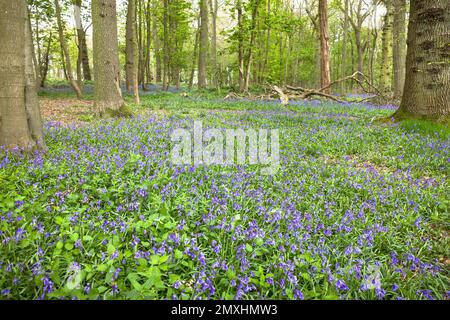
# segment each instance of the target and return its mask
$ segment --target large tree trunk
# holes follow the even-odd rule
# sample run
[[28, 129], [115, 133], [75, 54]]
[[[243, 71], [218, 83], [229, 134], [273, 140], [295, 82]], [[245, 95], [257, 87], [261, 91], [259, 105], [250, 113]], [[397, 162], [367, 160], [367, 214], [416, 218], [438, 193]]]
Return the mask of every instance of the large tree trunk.
[[394, 99], [401, 99], [405, 78], [405, 71], [406, 49], [406, 0], [394, 0], [394, 10], [393, 33], [393, 63], [394, 79]]
[[114, 115], [125, 106], [121, 91], [120, 82], [120, 71], [118, 53], [117, 21], [116, 4], [116, 0], [92, 0], [93, 41], [94, 63], [94, 97], [96, 109], [100, 115], [104, 115], [108, 113]]
[[28, 24], [27, 7], [25, 0], [0, 2], [0, 40], [1, 45], [0, 50], [0, 145], [9, 148], [20, 147], [28, 149], [38, 146], [43, 146], [42, 133], [42, 124], [40, 116], [36, 90], [36, 77], [31, 55], [32, 51], [31, 35]]
[[128, 0], [128, 8], [126, 26], [126, 85], [128, 92], [133, 92], [135, 103], [140, 104], [138, 85], [138, 76], [137, 78], [138, 68], [137, 61], [138, 55], [138, 51], [136, 37], [136, 5], [135, 0]]
[[206, 87], [206, 68], [208, 48], [208, 5], [207, 0], [200, 0], [200, 19], [201, 23], [200, 30], [200, 41], [199, 50], [198, 73], [198, 87], [202, 88]]
[[411, 0], [410, 7], [410, 17], [407, 42], [406, 73], [404, 90], [401, 105], [396, 114], [397, 117], [410, 116], [449, 120], [450, 113], [450, 29], [450, 0]]
[[[321, 53], [320, 57], [321, 75], [321, 87], [328, 87], [331, 81], [330, 70], [329, 40], [328, 29], [328, 21], [327, 4], [327, 0], [319, 0], [319, 14], [320, 36], [320, 43]], [[330, 94], [332, 89], [328, 88], [329, 89], [324, 90], [325, 93]]]
[[57, 20], [60, 44], [62, 50], [62, 54], [64, 58], [64, 62], [67, 77], [71, 86], [75, 92], [77, 96], [80, 100], [82, 97], [82, 93], [81, 88], [78, 82], [74, 79], [73, 75], [73, 71], [70, 56], [69, 51], [64, 33], [63, 23], [61, 16], [61, 8], [58, 0], [54, 0], [55, 8], [55, 12]]

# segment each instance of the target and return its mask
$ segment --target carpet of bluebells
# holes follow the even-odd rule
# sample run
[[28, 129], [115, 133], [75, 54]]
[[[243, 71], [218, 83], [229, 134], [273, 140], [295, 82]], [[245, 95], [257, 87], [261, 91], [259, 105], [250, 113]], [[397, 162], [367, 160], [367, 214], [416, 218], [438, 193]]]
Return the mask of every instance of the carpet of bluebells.
[[[313, 102], [294, 103], [287, 110], [271, 102], [196, 101], [154, 96], [146, 108], [166, 113], [144, 113], [131, 119], [93, 121], [87, 124], [67, 126], [55, 122], [45, 123], [46, 153], [36, 152], [31, 156], [12, 151], [0, 158], [0, 299], [450, 299], [449, 251], [450, 138], [442, 133], [424, 133], [412, 126], [372, 122], [374, 117], [388, 116], [395, 108], [355, 104], [347, 105]], [[174, 166], [170, 160], [170, 133], [178, 127], [190, 128], [200, 118], [205, 127], [226, 128], [280, 128], [281, 168], [274, 177], [260, 174], [258, 165], [228, 166]]]

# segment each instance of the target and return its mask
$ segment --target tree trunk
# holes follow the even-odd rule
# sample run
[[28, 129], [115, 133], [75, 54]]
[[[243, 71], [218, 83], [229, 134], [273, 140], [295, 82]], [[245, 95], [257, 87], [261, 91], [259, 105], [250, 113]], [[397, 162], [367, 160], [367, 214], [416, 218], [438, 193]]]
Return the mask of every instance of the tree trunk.
[[41, 87], [43, 88], [45, 85], [45, 83], [48, 73], [50, 58], [50, 53], [52, 41], [52, 32], [51, 30], [48, 39], [46, 50], [44, 54], [43, 63], [42, 68], [41, 66], [40, 86]]
[[[342, 47], [341, 64], [341, 77], [345, 77], [347, 74], [347, 43], [348, 39], [349, 19], [348, 15], [349, 5], [349, 0], [345, 0], [344, 15], [343, 37]], [[341, 93], [345, 93], [346, 91], [346, 86], [345, 81], [341, 81]]]
[[168, 0], [163, 1], [164, 5], [163, 26], [163, 77], [162, 81], [163, 85], [163, 90], [168, 90], [169, 86], [169, 80], [170, 82], [169, 75], [169, 41], [168, 36], [169, 38], [168, 31], [168, 15], [169, 5]]
[[27, 4], [25, 0], [17, 1], [1, 1], [0, 6], [0, 42], [1, 44], [0, 51], [0, 145], [9, 148], [19, 147], [29, 149], [38, 146], [43, 147], [42, 132], [42, 122], [40, 116], [36, 90], [36, 77], [32, 59], [32, 36], [29, 29], [27, 13]]
[[243, 31], [244, 33], [243, 26], [242, 4], [241, 0], [237, 0], [236, 7], [237, 12], [238, 36], [238, 55], [239, 87], [240, 92], [243, 92], [245, 88], [244, 85], [245, 84], [244, 77], [244, 57], [243, 36], [244, 38]]
[[[86, 39], [86, 32], [84, 29], [83, 24], [81, 20], [81, 16], [80, 15], [80, 20], [78, 21], [77, 30], [77, 35], [80, 53], [79, 59], [80, 59], [82, 65], [83, 75], [84, 80], [91, 81], [92, 79], [89, 61], [88, 49]], [[75, 0], [74, 3], [77, 6], [81, 9], [82, 5], [82, 0]]]
[[146, 78], [145, 76], [146, 82], [148, 84], [152, 82], [151, 65], [150, 66], [151, 58], [151, 44], [152, 40], [151, 25], [151, 4], [149, 0], [147, 3], [145, 16], [146, 24], [146, 32], [147, 40], [146, 38], [147, 44], [146, 43], [145, 62], [145, 70]]
[[138, 55], [138, 51], [136, 37], [136, 5], [135, 0], [128, 0], [128, 4], [126, 26], [126, 85], [128, 92], [133, 92], [135, 104], [139, 104], [140, 102], [138, 84], [138, 77], [137, 79], [138, 67], [137, 63]]
[[256, 22], [258, 15], [258, 10], [260, 2], [260, 0], [256, 0], [253, 4], [251, 20], [250, 40], [246, 61], [245, 74], [244, 91], [248, 91], [249, 87], [250, 79], [250, 73], [253, 55], [253, 47], [255, 42], [256, 34]]
[[193, 85], [194, 76], [195, 72], [195, 67], [197, 62], [198, 54], [198, 46], [200, 35], [200, 23], [199, 19], [200, 19], [198, 16], [197, 22], [198, 28], [195, 34], [195, 39], [193, 52], [193, 56], [189, 81], [188, 85], [189, 89], [192, 89]]
[[406, 0], [394, 0], [394, 10], [393, 33], [393, 57], [394, 85], [394, 99], [401, 99], [405, 78], [405, 71], [406, 49]]
[[381, 71], [380, 86], [381, 90], [385, 92], [390, 91], [391, 75], [391, 61], [390, 56], [392, 48], [392, 0], [385, 0], [386, 9], [386, 13], [384, 17], [384, 20], [382, 32], [382, 52]]
[[153, 6], [153, 11], [154, 9], [153, 16], [152, 31], [154, 47], [155, 55], [155, 82], [160, 83], [161, 81], [161, 72], [162, 74], [161, 62], [160, 41], [158, 33], [157, 15], [156, 13], [157, 5], [158, 1], [154, 1]]
[[211, 33], [211, 63], [212, 73], [211, 71], [214, 86], [218, 88], [218, 74], [219, 76], [217, 61], [217, 24], [218, 4], [218, 0], [210, 0], [211, 18], [212, 18], [211, 25], [212, 28]]
[[[320, 41], [321, 53], [320, 57], [321, 73], [321, 87], [328, 87], [331, 82], [330, 71], [330, 61], [329, 46], [328, 23], [327, 0], [319, 0], [319, 14], [320, 36]], [[324, 93], [330, 94], [332, 89], [328, 88], [329, 89], [324, 90]]]
[[407, 41], [406, 74], [404, 90], [401, 105], [396, 114], [397, 117], [409, 116], [448, 120], [450, 116], [450, 31], [450, 0], [410, 0], [410, 17]]
[[94, 76], [95, 80], [94, 91], [94, 99], [97, 112], [102, 116], [108, 113], [113, 115], [125, 107], [121, 92], [120, 81], [120, 72], [118, 52], [117, 21], [116, 4], [116, 0], [92, 0], [93, 41], [94, 63]]
[[200, 19], [201, 23], [200, 28], [200, 39], [199, 52], [198, 75], [198, 88], [206, 88], [206, 68], [208, 48], [208, 5], [207, 0], [200, 0]]
[[76, 94], [78, 99], [82, 99], [82, 92], [78, 82], [74, 79], [70, 56], [69, 51], [64, 33], [62, 20], [61, 15], [61, 8], [58, 0], [54, 0], [55, 8], [55, 12], [57, 20], [58, 30], [59, 34], [59, 38], [63, 56], [64, 58], [66, 74], [69, 82]]

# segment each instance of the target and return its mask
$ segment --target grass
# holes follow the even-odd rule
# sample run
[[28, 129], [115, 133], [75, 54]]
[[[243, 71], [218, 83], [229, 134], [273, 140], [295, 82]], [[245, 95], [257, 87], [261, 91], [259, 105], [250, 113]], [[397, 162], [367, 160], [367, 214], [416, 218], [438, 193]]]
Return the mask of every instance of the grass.
[[[92, 120], [84, 126], [63, 126], [53, 122], [46, 123], [45, 134], [48, 150], [46, 154], [37, 153], [31, 156], [9, 151], [0, 161], [0, 297], [4, 299], [210, 299], [448, 299], [450, 288], [448, 262], [449, 243], [450, 181], [448, 128], [417, 121], [378, 124], [372, 121], [374, 117], [388, 117], [393, 109], [360, 104], [343, 105], [334, 103], [298, 102], [287, 109], [274, 102], [224, 101], [214, 93], [194, 92], [187, 98], [177, 94], [161, 93], [142, 96], [142, 106], [133, 106], [131, 97], [124, 97], [137, 116], [129, 119]], [[275, 176], [260, 175], [260, 165], [228, 166], [176, 166], [171, 163], [169, 153], [173, 145], [169, 134], [176, 128], [192, 128], [193, 120], [201, 120], [205, 128], [276, 128], [280, 130], [281, 167]]]

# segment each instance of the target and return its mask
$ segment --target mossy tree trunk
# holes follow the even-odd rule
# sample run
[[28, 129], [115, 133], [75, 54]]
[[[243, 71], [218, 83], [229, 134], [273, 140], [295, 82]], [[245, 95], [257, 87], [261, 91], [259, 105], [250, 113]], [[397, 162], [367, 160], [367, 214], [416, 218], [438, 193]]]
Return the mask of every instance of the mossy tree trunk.
[[19, 147], [27, 149], [44, 146], [41, 120], [36, 88], [36, 77], [32, 54], [32, 41], [27, 12], [27, 4], [25, 0], [16, 1], [0, 1], [0, 41], [1, 45], [0, 50], [0, 145], [9, 148]]
[[411, 0], [410, 7], [410, 17], [407, 40], [406, 75], [404, 90], [401, 105], [395, 116], [399, 118], [411, 116], [416, 117], [434, 119], [441, 119], [448, 121], [450, 113], [450, 0]]

